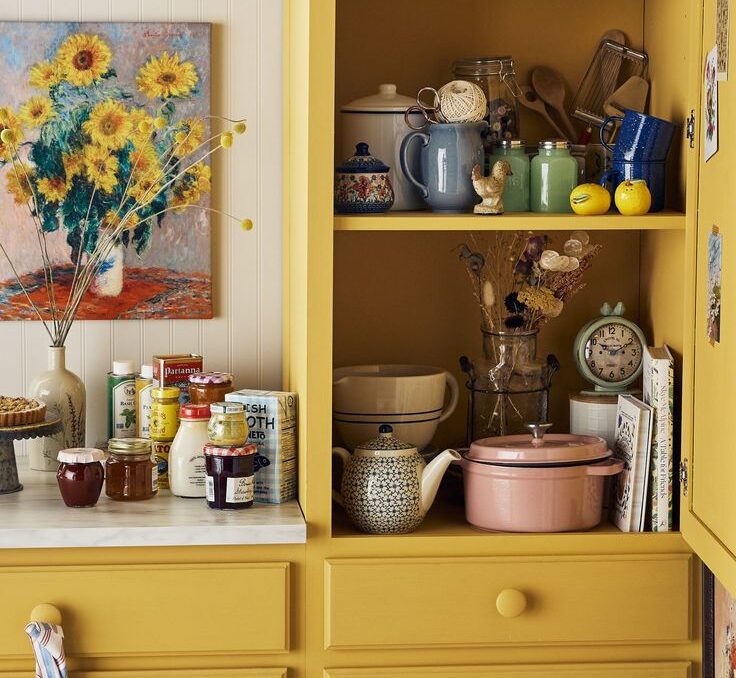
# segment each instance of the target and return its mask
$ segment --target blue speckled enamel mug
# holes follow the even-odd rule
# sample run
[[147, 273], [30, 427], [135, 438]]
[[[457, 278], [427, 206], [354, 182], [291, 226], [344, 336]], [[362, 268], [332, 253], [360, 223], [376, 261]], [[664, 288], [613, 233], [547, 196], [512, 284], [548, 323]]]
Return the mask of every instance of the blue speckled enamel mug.
[[[600, 129], [600, 141], [613, 155], [613, 161], [620, 160], [630, 162], [661, 162], [666, 160], [672, 141], [676, 127], [673, 123], [659, 118], [634, 111], [626, 110], [623, 117], [619, 116], [610, 116], [605, 119]], [[609, 145], [605, 139], [607, 126], [615, 121], [621, 121], [621, 126], [614, 146]]]
[[[484, 160], [484, 151], [482, 135], [489, 128], [486, 121], [470, 123], [434, 124], [427, 126], [427, 131], [418, 131], [408, 134], [402, 142], [400, 152], [401, 167], [408, 180], [418, 188], [421, 196], [429, 207], [436, 212], [459, 213], [468, 211], [481, 200], [473, 188], [471, 175], [473, 166], [477, 164], [483, 166]], [[410, 168], [409, 155], [409, 145], [416, 139], [421, 140], [420, 161], [421, 179], [414, 176]]]

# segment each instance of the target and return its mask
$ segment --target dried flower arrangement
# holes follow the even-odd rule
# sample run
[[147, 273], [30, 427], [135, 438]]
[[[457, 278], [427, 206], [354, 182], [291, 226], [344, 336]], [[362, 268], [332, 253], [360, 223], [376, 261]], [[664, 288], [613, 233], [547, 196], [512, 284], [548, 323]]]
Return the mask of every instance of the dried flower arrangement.
[[[63, 346], [83, 298], [98, 274], [105, 271], [115, 248], [132, 246], [140, 257], [149, 247], [155, 225], [160, 226], [168, 212], [192, 207], [225, 214], [198, 202], [211, 188], [211, 170], [205, 160], [219, 149], [232, 147], [234, 134], [245, 133], [245, 122], [216, 116], [178, 117], [176, 102], [194, 93], [199, 79], [195, 64], [164, 52], [141, 64], [135, 84], [148, 101], [146, 106], [134, 104], [133, 95], [117, 86], [111, 47], [97, 35], [76, 33], [65, 38], [53, 59], [35, 64], [29, 71], [29, 84], [44, 91], [42, 95], [32, 97], [15, 111], [8, 107], [0, 107], [0, 166], [9, 166], [7, 188], [19, 205], [27, 205], [43, 265], [47, 304], [37, 304], [27, 292], [0, 235], [0, 248], [33, 311], [43, 324], [53, 346]], [[47, 249], [46, 235], [63, 227], [74, 271], [68, 299], [60, 305], [54, 282], [54, 268]], [[223, 121], [230, 129], [207, 136], [207, 117]], [[253, 227], [249, 219], [240, 222], [245, 230]]]
[[564, 243], [561, 254], [552, 247], [552, 240], [549, 236], [530, 233], [497, 231], [487, 235], [487, 244], [480, 243], [481, 236], [471, 234], [469, 241], [461, 246], [459, 256], [469, 275], [474, 295], [479, 305], [484, 330], [495, 332], [536, 331], [550, 319], [560, 315], [566, 301], [585, 286], [584, 275], [602, 248], [600, 244], [591, 244], [587, 232], [574, 231]]

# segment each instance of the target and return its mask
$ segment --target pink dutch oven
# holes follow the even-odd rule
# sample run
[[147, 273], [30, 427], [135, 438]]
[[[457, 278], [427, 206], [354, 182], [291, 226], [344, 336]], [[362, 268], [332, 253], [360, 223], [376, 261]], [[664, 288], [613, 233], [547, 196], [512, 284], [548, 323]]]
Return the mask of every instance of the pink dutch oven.
[[483, 530], [518, 532], [560, 532], [592, 529], [601, 522], [606, 477], [617, 475], [623, 468], [623, 461], [613, 459], [604, 439], [591, 436], [568, 434], [545, 434], [551, 424], [531, 424], [532, 435], [513, 435], [483, 439], [473, 443], [462, 460], [467, 522]]

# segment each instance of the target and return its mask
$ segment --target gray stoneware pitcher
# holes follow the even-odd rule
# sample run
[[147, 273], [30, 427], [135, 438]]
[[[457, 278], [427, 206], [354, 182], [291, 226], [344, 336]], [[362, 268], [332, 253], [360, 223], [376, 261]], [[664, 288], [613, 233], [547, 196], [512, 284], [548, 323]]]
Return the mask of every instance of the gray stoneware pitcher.
[[[480, 200], [473, 187], [471, 176], [473, 165], [484, 165], [484, 152], [482, 134], [488, 130], [488, 123], [484, 121], [471, 123], [431, 124], [423, 131], [416, 131], [407, 135], [402, 142], [400, 152], [401, 169], [411, 183], [416, 186], [425, 202], [433, 211], [452, 213], [467, 212]], [[409, 146], [416, 139], [421, 140], [420, 157], [421, 180], [413, 175], [410, 167]]]

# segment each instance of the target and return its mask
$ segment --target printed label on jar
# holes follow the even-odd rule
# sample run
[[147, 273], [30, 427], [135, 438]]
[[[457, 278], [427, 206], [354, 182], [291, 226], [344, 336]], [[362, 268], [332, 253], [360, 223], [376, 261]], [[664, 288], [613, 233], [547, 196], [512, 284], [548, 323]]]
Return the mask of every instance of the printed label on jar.
[[158, 481], [158, 470], [156, 465], [155, 464], [152, 468], [152, 490], [155, 494], [157, 492], [159, 488]]
[[113, 436], [121, 438], [134, 437], [136, 430], [136, 407], [135, 400], [136, 392], [134, 380], [125, 380], [113, 385], [111, 390], [112, 408], [112, 416]]
[[139, 391], [139, 407], [137, 413], [140, 437], [146, 438], [150, 438], [150, 426], [152, 402], [152, 397], [153, 383], [146, 386]]
[[214, 478], [208, 475], [206, 478], [206, 500], [210, 502], [214, 502], [215, 500], [214, 482]]
[[253, 501], [254, 497], [254, 476], [246, 477], [227, 477], [225, 503], [245, 503]]

